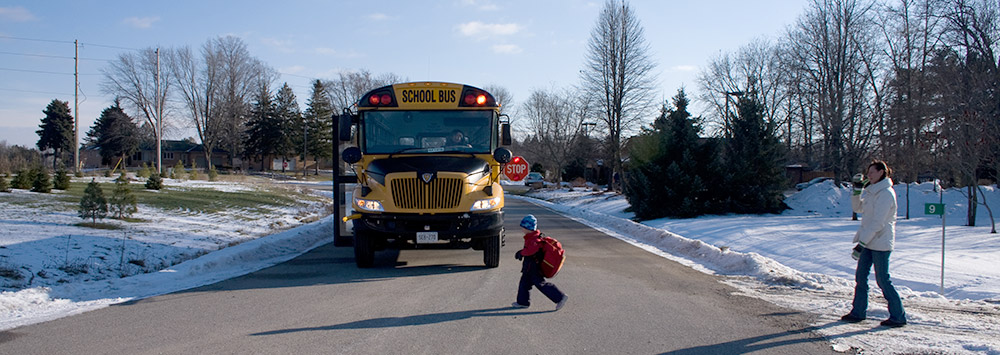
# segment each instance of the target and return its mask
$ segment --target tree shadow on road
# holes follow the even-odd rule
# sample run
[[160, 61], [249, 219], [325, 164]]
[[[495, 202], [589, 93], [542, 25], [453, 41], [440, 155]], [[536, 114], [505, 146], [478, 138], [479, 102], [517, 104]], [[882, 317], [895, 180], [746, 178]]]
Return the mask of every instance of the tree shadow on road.
[[512, 307], [497, 308], [474, 310], [396, 317], [387, 317], [356, 321], [341, 324], [317, 327], [297, 328], [285, 329], [249, 334], [253, 336], [276, 335], [281, 334], [312, 331], [324, 331], [354, 329], [365, 329], [398, 327], [423, 325], [448, 322], [478, 317], [488, 317], [529, 315], [554, 312], [554, 310], [529, 312], [523, 311], [517, 311]]
[[[767, 353], [768, 349], [772, 349], [794, 344], [824, 341], [824, 337], [818, 334], [818, 330], [846, 324], [838, 321], [833, 321], [822, 325], [806, 327], [799, 329], [736, 340], [717, 344], [701, 346], [661, 353], [665, 355], [710, 354], [742, 354], [758, 352]], [[885, 330], [884, 326], [866, 329], [851, 331], [825, 337], [826, 340], [848, 337]], [[779, 338], [797, 335], [811, 332], [807, 336], [781, 340]]]

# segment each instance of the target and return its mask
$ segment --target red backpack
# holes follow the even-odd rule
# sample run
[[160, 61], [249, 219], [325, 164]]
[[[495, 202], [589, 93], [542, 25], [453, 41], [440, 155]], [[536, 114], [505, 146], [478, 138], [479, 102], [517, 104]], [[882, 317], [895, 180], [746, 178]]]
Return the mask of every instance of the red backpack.
[[555, 239], [544, 234], [541, 234], [541, 248], [544, 252], [543, 258], [540, 264], [543, 276], [547, 278], [552, 278], [559, 272], [565, 261], [565, 252], [560, 242]]

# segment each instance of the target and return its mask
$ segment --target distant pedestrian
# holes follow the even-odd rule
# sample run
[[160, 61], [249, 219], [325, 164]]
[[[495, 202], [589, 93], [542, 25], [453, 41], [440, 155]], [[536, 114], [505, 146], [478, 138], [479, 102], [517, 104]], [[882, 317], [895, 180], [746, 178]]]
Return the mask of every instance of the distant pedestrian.
[[906, 324], [906, 316], [899, 296], [891, 282], [889, 272], [889, 258], [894, 246], [895, 224], [897, 209], [896, 195], [890, 178], [891, 170], [884, 161], [874, 161], [868, 167], [866, 174], [857, 174], [854, 178], [854, 193], [852, 197], [852, 207], [855, 212], [862, 214], [861, 225], [853, 240], [856, 244], [853, 255], [857, 261], [855, 295], [851, 312], [841, 317], [842, 321], [853, 323], [859, 322], [865, 319], [868, 305], [868, 277], [874, 265], [876, 280], [888, 304], [889, 318], [879, 324], [890, 327], [900, 327]]
[[517, 301], [512, 304], [514, 308], [526, 308], [530, 306], [530, 291], [532, 287], [536, 287], [549, 299], [556, 304], [555, 310], [561, 309], [567, 301], [567, 296], [563, 293], [553, 284], [544, 279], [540, 265], [544, 252], [541, 247], [541, 231], [537, 229], [537, 219], [532, 215], [526, 215], [519, 224], [525, 230], [524, 241], [524, 247], [515, 254], [515, 258], [522, 261], [522, 267], [517, 296]]

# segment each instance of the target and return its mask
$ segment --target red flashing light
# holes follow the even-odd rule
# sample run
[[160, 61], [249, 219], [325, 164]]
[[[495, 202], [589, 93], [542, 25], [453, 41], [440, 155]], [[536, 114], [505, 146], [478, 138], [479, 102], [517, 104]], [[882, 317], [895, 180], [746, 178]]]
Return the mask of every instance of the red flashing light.
[[374, 106], [380, 105], [379, 104], [380, 100], [379, 95], [371, 95], [369, 98], [369, 103]]
[[522, 159], [520, 156], [516, 156], [512, 158], [510, 162], [513, 163], [520, 163]]
[[476, 99], [474, 95], [470, 94], [464, 97], [464, 101], [466, 105], [473, 105], [476, 103]]
[[478, 105], [482, 105], [486, 103], [486, 96], [481, 94], [476, 97], [476, 104]]
[[383, 105], [389, 105], [392, 103], [392, 99], [390, 95], [386, 94], [382, 94], [380, 97], [380, 103]]

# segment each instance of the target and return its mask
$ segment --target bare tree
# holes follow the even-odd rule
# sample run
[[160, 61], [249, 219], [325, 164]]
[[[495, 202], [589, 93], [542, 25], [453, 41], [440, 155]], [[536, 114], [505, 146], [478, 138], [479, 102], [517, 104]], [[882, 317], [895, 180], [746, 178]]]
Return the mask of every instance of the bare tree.
[[144, 118], [147, 126], [152, 130], [156, 140], [157, 170], [162, 173], [160, 143], [162, 139], [165, 116], [164, 110], [166, 100], [170, 93], [170, 80], [164, 80], [170, 76], [166, 66], [161, 66], [159, 62], [159, 49], [148, 48], [135, 52], [126, 52], [119, 55], [117, 59], [110, 62], [107, 68], [103, 69], [104, 79], [101, 84], [101, 88], [104, 93], [121, 99], [125, 106], [137, 113], [137, 116]]
[[481, 87], [492, 95], [493, 95], [496, 101], [500, 106], [500, 114], [509, 114], [514, 105], [514, 96], [507, 88], [497, 84], [489, 84]]
[[249, 108], [252, 95], [262, 86], [269, 86], [277, 79], [277, 73], [262, 62], [250, 55], [245, 43], [237, 37], [227, 36], [209, 40], [202, 46], [201, 58], [196, 58], [191, 49], [187, 47], [172, 51], [169, 57], [174, 79], [204, 149], [204, 155], [209, 168], [211, 168], [211, 152], [218, 146], [225, 147], [228, 152], [231, 166], [235, 157], [241, 154], [243, 129], [249, 114]]
[[524, 148], [532, 155], [538, 157], [543, 166], [550, 166], [556, 177], [556, 182], [561, 182], [563, 169], [572, 158], [571, 153], [577, 139], [581, 138], [582, 124], [585, 118], [592, 114], [592, 106], [585, 95], [575, 95], [569, 90], [557, 91], [535, 90], [521, 106], [520, 113], [527, 122], [529, 134], [528, 141]]
[[789, 32], [786, 54], [794, 77], [799, 81], [795, 94], [813, 96], [813, 106], [809, 108], [814, 111], [802, 115], [815, 117], [817, 132], [822, 142], [822, 162], [820, 168], [831, 169], [837, 178], [844, 179], [859, 168], [860, 161], [873, 153], [875, 133], [882, 108], [879, 88], [884, 85], [880, 80], [875, 48], [872, 14], [872, 3], [862, 0], [813, 0], [812, 5]]
[[650, 50], [635, 11], [623, 0], [608, 0], [600, 14], [593, 30], [589, 41], [585, 67], [581, 72], [584, 90], [593, 100], [600, 110], [600, 116], [607, 129], [608, 137], [607, 143], [613, 156], [612, 167], [621, 177], [622, 167], [623, 135], [639, 129], [641, 119], [653, 104], [656, 77], [653, 71], [656, 65], [650, 56]]
[[337, 78], [330, 80], [324, 80], [323, 83], [335, 108], [335, 112], [339, 112], [356, 104], [362, 95], [371, 90], [384, 86], [405, 82], [404, 78], [392, 73], [383, 74], [376, 76], [367, 70], [352, 72], [339, 72]]

